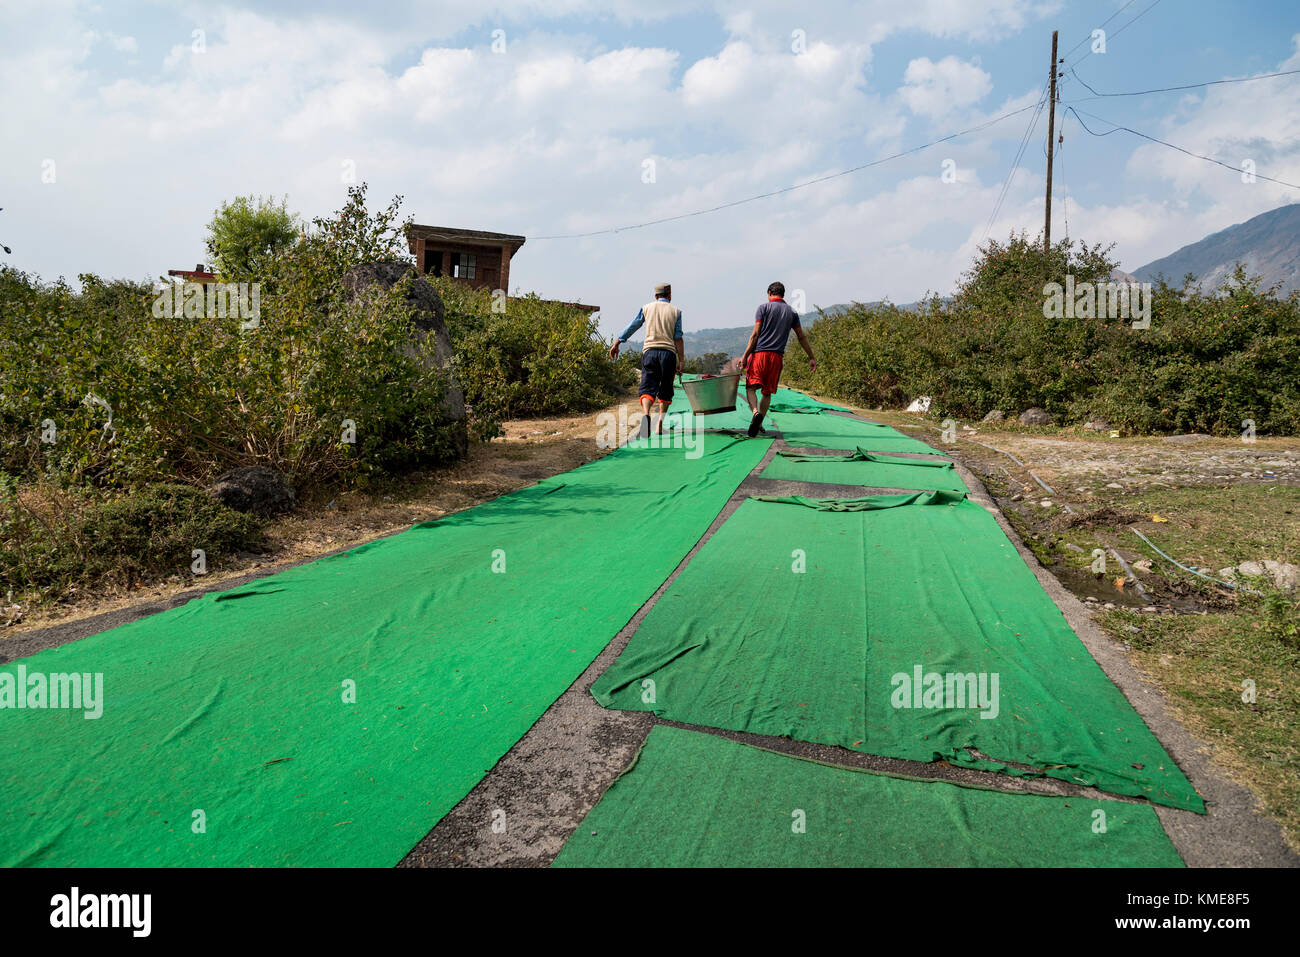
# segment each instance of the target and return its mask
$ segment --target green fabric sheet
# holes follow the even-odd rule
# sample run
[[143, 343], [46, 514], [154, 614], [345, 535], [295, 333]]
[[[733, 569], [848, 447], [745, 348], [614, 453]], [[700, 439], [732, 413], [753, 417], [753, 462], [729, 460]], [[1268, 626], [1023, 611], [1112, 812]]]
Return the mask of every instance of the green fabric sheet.
[[936, 455], [946, 454], [889, 426], [823, 412], [817, 415], [791, 414], [777, 413], [770, 417], [788, 445], [794, 448], [805, 447], [842, 450], [863, 449], [884, 452], [918, 452]]
[[387, 866], [395, 864], [463, 797], [591, 662], [695, 544], [771, 443], [708, 435], [698, 459], [677, 450], [620, 449], [581, 468], [434, 522], [4, 666], [0, 671], [103, 673], [105, 702], [98, 720], [72, 710], [0, 710], [0, 865], [87, 866]]
[[1183, 867], [1182, 863], [1151, 806], [1116, 801], [1005, 793], [930, 780], [907, 779], [823, 765], [743, 745], [711, 735], [659, 725], [654, 728], [633, 766], [612, 785], [562, 849], [554, 867]]
[[[687, 397], [681, 389], [676, 390], [674, 400], [665, 418], [665, 429], [674, 430], [689, 428], [746, 430], [752, 417], [746, 400], [744, 380], [742, 379], [737, 392], [737, 405], [734, 411], [697, 416], [691, 411]], [[769, 413], [784, 412], [788, 414], [818, 415], [823, 410], [848, 411], [840, 407], [821, 402], [797, 391], [779, 387], [770, 404]], [[763, 424], [769, 429], [773, 427], [775, 421], [770, 414]], [[683, 381], [692, 381], [701, 377], [689, 374], [682, 377]]]
[[877, 454], [860, 449], [852, 453], [823, 455], [779, 452], [759, 476], [766, 479], [887, 488], [967, 491], [966, 486], [950, 461], [930, 457], [922, 459]]
[[1101, 670], [988, 512], [956, 492], [856, 499], [849, 511], [829, 510], [815, 500], [747, 501], [719, 528], [657, 602], [617, 661], [595, 683], [591, 692], [604, 707], [649, 711], [676, 722], [785, 737], [922, 762], [935, 760], [1022, 776], [1045, 775], [1203, 813], [1203, 801], [1125, 698]]
[[720, 429], [743, 430], [747, 428], [751, 419], [751, 415], [742, 395], [738, 400], [737, 408], [733, 411], [696, 416], [691, 410], [684, 394], [680, 396], [680, 409], [676, 400], [665, 417], [665, 429], [671, 430], [690, 429]]
[[771, 399], [769, 407], [772, 411], [795, 408], [808, 412], [817, 412], [823, 410], [846, 412], [851, 411], [839, 406], [823, 402], [801, 392], [783, 387], [779, 387]]

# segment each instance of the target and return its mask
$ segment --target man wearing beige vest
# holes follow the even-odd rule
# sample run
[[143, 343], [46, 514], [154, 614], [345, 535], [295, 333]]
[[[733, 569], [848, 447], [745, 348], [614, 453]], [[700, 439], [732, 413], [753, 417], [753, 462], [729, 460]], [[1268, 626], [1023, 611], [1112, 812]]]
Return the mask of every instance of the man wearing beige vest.
[[610, 359], [617, 358], [620, 345], [624, 342], [644, 324], [646, 329], [642, 355], [642, 372], [639, 390], [639, 396], [643, 414], [639, 437], [648, 437], [651, 430], [650, 414], [652, 403], [658, 405], [654, 429], [657, 433], [663, 433], [663, 418], [673, 398], [673, 377], [679, 376], [684, 360], [684, 345], [681, 310], [671, 304], [671, 286], [667, 282], [655, 286], [655, 300], [642, 307], [633, 321], [616, 340], [610, 350]]

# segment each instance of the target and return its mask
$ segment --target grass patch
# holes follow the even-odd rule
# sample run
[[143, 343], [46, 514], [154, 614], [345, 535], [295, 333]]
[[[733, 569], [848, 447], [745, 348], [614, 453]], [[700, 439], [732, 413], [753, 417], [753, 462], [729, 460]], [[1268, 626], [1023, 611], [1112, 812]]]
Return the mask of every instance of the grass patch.
[[[1169, 522], [1143, 525], [1141, 530], [1164, 551], [1186, 565], [1195, 565], [1216, 576], [1219, 569], [1248, 560], [1272, 559], [1294, 563], [1300, 560], [1300, 488], [1292, 486], [1241, 485], [1225, 487], [1185, 487], [1174, 489], [1153, 488], [1134, 493], [1116, 492], [1116, 500], [1124, 509], [1169, 518]], [[1147, 546], [1127, 532], [1128, 544], [1145, 551]], [[1162, 561], [1151, 552], [1150, 557]]]
[[[1232, 612], [1197, 616], [1143, 615], [1121, 609], [1099, 616], [1098, 621], [1110, 635], [1131, 645], [1131, 659], [1167, 693], [1181, 723], [1214, 748], [1214, 761], [1254, 793], [1268, 813], [1280, 822], [1290, 845], [1300, 851], [1300, 741], [1295, 730], [1300, 724], [1300, 688], [1294, 679], [1300, 664], [1300, 646], [1276, 631], [1277, 620], [1260, 599]], [[1247, 682], [1254, 682], [1254, 701], [1243, 701]]]

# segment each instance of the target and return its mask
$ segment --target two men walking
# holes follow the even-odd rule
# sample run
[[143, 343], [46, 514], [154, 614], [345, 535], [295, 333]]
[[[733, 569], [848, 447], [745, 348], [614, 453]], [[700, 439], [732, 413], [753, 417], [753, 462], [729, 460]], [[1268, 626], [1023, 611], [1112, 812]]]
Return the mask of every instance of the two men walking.
[[[673, 398], [673, 376], [679, 376], [685, 360], [681, 310], [671, 304], [671, 286], [667, 282], [655, 286], [655, 300], [641, 308], [636, 317], [610, 347], [610, 358], [616, 358], [621, 345], [644, 324], [646, 328], [639, 396], [642, 412], [641, 437], [649, 436], [651, 406], [658, 404], [654, 431], [663, 432], [663, 419]], [[810, 368], [816, 370], [816, 361], [797, 312], [784, 301], [785, 288], [781, 282], [774, 282], [768, 288], [768, 301], [758, 307], [752, 332], [740, 364], [746, 375], [746, 398], [752, 413], [747, 435], [754, 438], [762, 429], [762, 423], [778, 385], [789, 335], [793, 330], [810, 361]]]

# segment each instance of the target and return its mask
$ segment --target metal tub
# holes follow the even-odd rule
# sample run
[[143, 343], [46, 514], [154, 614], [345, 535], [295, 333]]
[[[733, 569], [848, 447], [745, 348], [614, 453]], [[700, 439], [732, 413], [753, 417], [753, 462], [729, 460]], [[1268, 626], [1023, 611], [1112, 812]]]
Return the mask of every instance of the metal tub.
[[737, 394], [741, 373], [733, 373], [714, 376], [708, 376], [689, 381], [683, 380], [681, 384], [694, 414], [705, 415], [728, 412], [736, 409]]

